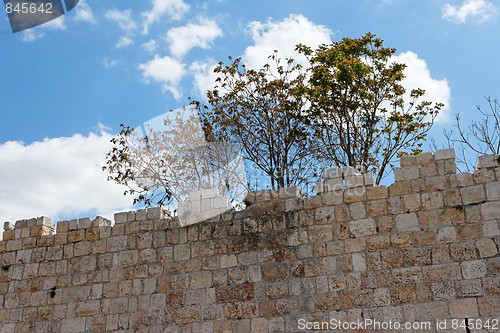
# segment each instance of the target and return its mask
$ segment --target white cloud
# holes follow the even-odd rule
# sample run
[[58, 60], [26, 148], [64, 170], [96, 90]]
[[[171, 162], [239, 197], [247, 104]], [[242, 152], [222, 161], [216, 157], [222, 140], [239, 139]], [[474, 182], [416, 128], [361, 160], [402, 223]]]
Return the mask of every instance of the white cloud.
[[114, 10], [109, 10], [105, 12], [104, 17], [112, 21], [117, 23], [121, 30], [126, 33], [132, 33], [138, 27], [136, 22], [134, 20], [132, 15], [132, 11], [130, 9], [119, 11], [121, 10], [113, 9]]
[[194, 62], [190, 65], [189, 69], [194, 75], [194, 84], [198, 94], [206, 100], [206, 94], [208, 90], [212, 90], [214, 87], [217, 74], [213, 72], [217, 64], [216, 60], [210, 59], [206, 62]]
[[21, 36], [21, 40], [25, 42], [33, 42], [37, 39], [41, 38], [45, 36], [45, 31], [58, 31], [56, 30], [62, 31], [67, 29], [63, 15], [57, 18], [41, 25], [27, 30], [23, 31]]
[[150, 39], [150, 40], [146, 42], [141, 45], [148, 53], [153, 53], [157, 50], [158, 46], [158, 44], [155, 39]]
[[34, 28], [31, 28], [33, 29], [26, 30], [22, 32], [21, 36], [21, 40], [24, 42], [34, 42], [36, 39], [41, 38], [45, 35], [43, 32], [38, 30]]
[[166, 38], [170, 45], [170, 50], [173, 55], [178, 58], [182, 58], [188, 51], [195, 47], [199, 47], [203, 49], [207, 49], [211, 47], [211, 44], [214, 39], [222, 35], [222, 31], [218, 26], [216, 21], [205, 18], [199, 17], [197, 24], [191, 23], [184, 26], [170, 29], [167, 33]]
[[107, 69], [111, 69], [117, 66], [119, 62], [119, 61], [115, 59], [111, 59], [105, 58], [103, 60], [103, 66]]
[[85, 0], [81, 0], [76, 7], [76, 13], [74, 17], [74, 21], [77, 22], [82, 22], [95, 23], [95, 19], [91, 8]]
[[442, 12], [442, 18], [449, 21], [454, 22], [458, 24], [462, 24], [466, 22], [468, 18], [475, 19], [479, 23], [486, 21], [492, 17], [496, 12], [496, 8], [494, 4], [490, 2], [483, 0], [466, 0], [459, 6], [455, 6], [448, 3], [443, 7]]
[[168, 91], [172, 93], [176, 99], [180, 99], [181, 94], [177, 86], [186, 73], [185, 65], [177, 60], [168, 56], [162, 57], [155, 55], [153, 59], [146, 63], [139, 65], [139, 69], [142, 71], [143, 77], [148, 84], [150, 79], [156, 82], [163, 83], [163, 91]]
[[255, 68], [261, 68], [264, 64], [268, 63], [268, 56], [272, 54], [274, 50], [278, 50], [280, 57], [291, 57], [296, 58], [298, 54], [294, 51], [297, 44], [302, 43], [312, 47], [316, 47], [321, 44], [331, 42], [331, 37], [332, 33], [327, 27], [315, 24], [302, 15], [292, 15], [280, 21], [273, 22], [272, 19], [265, 23], [257, 21], [251, 22], [248, 27], [251, 35], [254, 41], [254, 45], [246, 48], [244, 59], [244, 63], [249, 66]]
[[21, 142], [7, 142], [0, 145], [0, 156], [2, 160], [0, 166], [0, 219], [6, 221], [12, 221], [44, 215], [56, 219], [71, 216], [77, 218], [92, 211], [100, 215], [108, 214], [113, 211], [121, 211], [130, 209], [131, 197], [122, 196], [124, 188], [106, 180], [107, 174], [100, 169], [105, 163], [105, 156], [111, 147], [110, 140], [112, 135], [104, 132], [97, 134], [92, 133], [87, 136], [77, 135], [70, 137], [52, 138], [26, 145]]
[[124, 48], [133, 44], [135, 44], [134, 43], [133, 39], [129, 36], [122, 36], [119, 40], [115, 45], [116, 48]]
[[44, 29], [56, 31], [54, 30], [66, 30], [67, 26], [65, 25], [65, 21], [63, 16], [61, 16], [44, 24], [41, 27], [45, 28]]
[[190, 6], [182, 0], [152, 0], [152, 6], [151, 10], [147, 11], [141, 12], [141, 16], [143, 17], [143, 34], [148, 34], [150, 26], [154, 23], [158, 22], [161, 17], [165, 14], [168, 14], [172, 19], [177, 20], [181, 19], [184, 14], [190, 10]]
[[[450, 103], [451, 105], [451, 93], [450, 88], [446, 79], [441, 80], [433, 79], [426, 62], [413, 52], [408, 51], [392, 57], [393, 61], [406, 64], [407, 66], [404, 71], [405, 77], [402, 83], [409, 94], [412, 89], [419, 88], [426, 90], [422, 100], [433, 102], [443, 103], [446, 105], [436, 119], [436, 121], [444, 121], [448, 120], [451, 112]], [[409, 96], [405, 99], [409, 101]]]

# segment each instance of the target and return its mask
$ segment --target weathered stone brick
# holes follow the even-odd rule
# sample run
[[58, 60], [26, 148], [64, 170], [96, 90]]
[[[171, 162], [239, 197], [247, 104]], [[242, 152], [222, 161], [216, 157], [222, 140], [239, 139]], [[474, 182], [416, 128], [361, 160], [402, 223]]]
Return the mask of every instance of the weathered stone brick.
[[481, 214], [484, 220], [489, 220], [496, 219], [500, 217], [500, 205], [497, 200], [497, 202], [490, 202], [484, 203], [480, 205]]
[[464, 279], [473, 279], [482, 277], [487, 274], [486, 273], [486, 264], [484, 260], [473, 260], [469, 261], [464, 261], [460, 263], [460, 266], [462, 271], [462, 275]]
[[395, 221], [397, 230], [401, 232], [417, 231], [420, 230], [420, 224], [415, 213], [410, 213], [406, 214], [401, 214], [396, 216]]
[[459, 263], [451, 263], [449, 264], [444, 264], [422, 267], [422, 271], [424, 283], [437, 283], [452, 280], [456, 280], [461, 278], [461, 272]]
[[477, 225], [458, 225], [456, 228], [457, 235], [460, 240], [465, 240], [476, 239], [480, 237], [481, 235], [481, 230], [482, 230], [481, 226], [476, 224]]
[[479, 312], [477, 304], [475, 298], [468, 298], [462, 299], [452, 300], [449, 305], [450, 312], [451, 318], [475, 318], [479, 316]]
[[488, 238], [482, 238], [484, 239], [479, 239], [476, 243], [476, 248], [477, 248], [479, 252], [479, 256], [482, 258], [492, 257], [498, 254], [498, 250], [496, 245], [494, 241], [492, 239]]
[[367, 219], [357, 220], [349, 222], [349, 230], [351, 234], [355, 237], [360, 237], [372, 235], [376, 233], [376, 223], [374, 219], [373, 218], [369, 218]]
[[470, 186], [462, 188], [460, 189], [464, 205], [465, 204], [466, 205], [485, 202], [486, 198], [485, 193], [483, 185], [473, 185], [475, 186]]

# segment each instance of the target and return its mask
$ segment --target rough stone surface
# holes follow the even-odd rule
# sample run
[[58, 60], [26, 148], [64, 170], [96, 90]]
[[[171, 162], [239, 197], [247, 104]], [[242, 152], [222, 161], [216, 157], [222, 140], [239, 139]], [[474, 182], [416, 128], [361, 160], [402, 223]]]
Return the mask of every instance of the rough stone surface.
[[[306, 332], [298, 326], [299, 321], [321, 323], [333, 318], [347, 322], [370, 319], [388, 322], [440, 321], [456, 319], [483, 320], [500, 317], [500, 166], [490, 156], [480, 159], [481, 168], [473, 174], [455, 174], [454, 151], [447, 150], [413, 156], [404, 156], [395, 172], [396, 183], [389, 186], [373, 186], [370, 175], [356, 173], [353, 168], [329, 170], [324, 173], [320, 195], [302, 198], [297, 188], [247, 194], [247, 209], [240, 212], [229, 211], [198, 223], [182, 226], [179, 219], [158, 208], [115, 214], [115, 224], [100, 217], [58, 222], [56, 233], [50, 219], [43, 217], [4, 224], [3, 239], [0, 243], [0, 332], [70, 333], [75, 332], [153, 333], [166, 332], [186, 333], [209, 332]], [[192, 200], [191, 205], [213, 212], [226, 204], [212, 189], [193, 195], [207, 200]], [[430, 332], [466, 332], [433, 327]], [[379, 330], [366, 329], [351, 332], [370, 332]], [[382, 332], [404, 332], [389, 329]]]

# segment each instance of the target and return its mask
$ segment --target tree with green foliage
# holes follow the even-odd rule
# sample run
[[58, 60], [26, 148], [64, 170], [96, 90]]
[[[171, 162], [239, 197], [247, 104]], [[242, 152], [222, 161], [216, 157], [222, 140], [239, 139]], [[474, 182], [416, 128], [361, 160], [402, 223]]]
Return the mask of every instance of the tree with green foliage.
[[388, 167], [394, 159], [402, 155], [420, 153], [422, 144], [426, 136], [443, 104], [424, 101], [418, 102], [424, 95], [425, 91], [421, 89], [413, 89], [408, 96], [403, 85], [405, 64], [397, 63], [391, 58], [397, 50], [383, 46], [383, 41], [370, 32], [359, 38], [345, 38], [314, 50], [304, 45], [298, 45], [297, 50], [308, 58], [310, 65], [309, 81], [304, 90], [310, 105], [310, 109], [304, 121], [308, 124], [313, 133], [309, 138], [317, 149], [311, 151], [320, 160], [338, 167], [351, 166], [373, 172], [377, 184], [390, 171]]
[[260, 170], [268, 177], [272, 189], [296, 185], [300, 186], [311, 180], [315, 165], [308, 144], [307, 138], [310, 134], [310, 130], [304, 121], [302, 115], [308, 102], [299, 92], [303, 90], [305, 79], [305, 70], [292, 59], [281, 59], [276, 52], [269, 57], [270, 63], [259, 69], [249, 69], [241, 62], [241, 58], [233, 59], [229, 56], [230, 64], [219, 63], [215, 70], [218, 75], [215, 88], [207, 92], [208, 106], [196, 102], [205, 125], [213, 134], [216, 140], [232, 142], [240, 146], [246, 159], [250, 161], [253, 168]]

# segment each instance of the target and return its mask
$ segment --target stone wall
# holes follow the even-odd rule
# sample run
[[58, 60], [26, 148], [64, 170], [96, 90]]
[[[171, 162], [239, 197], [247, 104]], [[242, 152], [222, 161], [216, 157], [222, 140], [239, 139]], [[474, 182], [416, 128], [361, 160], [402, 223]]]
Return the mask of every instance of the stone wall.
[[481, 330], [473, 329], [490, 318], [490, 332], [498, 332], [500, 312], [500, 162], [493, 156], [481, 156], [479, 169], [473, 173], [456, 174], [454, 151], [445, 150], [400, 159], [401, 167], [394, 170], [396, 182], [389, 186], [374, 186], [370, 176], [360, 175], [349, 169], [327, 171], [323, 181], [318, 184], [319, 194], [303, 199], [295, 187], [278, 192], [266, 191], [248, 194], [246, 211], [229, 211], [200, 223], [180, 228], [178, 218], [158, 208], [115, 214], [114, 224], [102, 217], [58, 222], [55, 231], [51, 221], [44, 217], [5, 224], [3, 239], [0, 243], [0, 332], [151, 332], [303, 332], [318, 328], [331, 329], [347, 323], [357, 332], [411, 332], [411, 329], [397, 329], [399, 325], [431, 322], [431, 327], [413, 332], [435, 332], [445, 324], [450, 332], [467, 332], [459, 326], [466, 318], [474, 333]]

